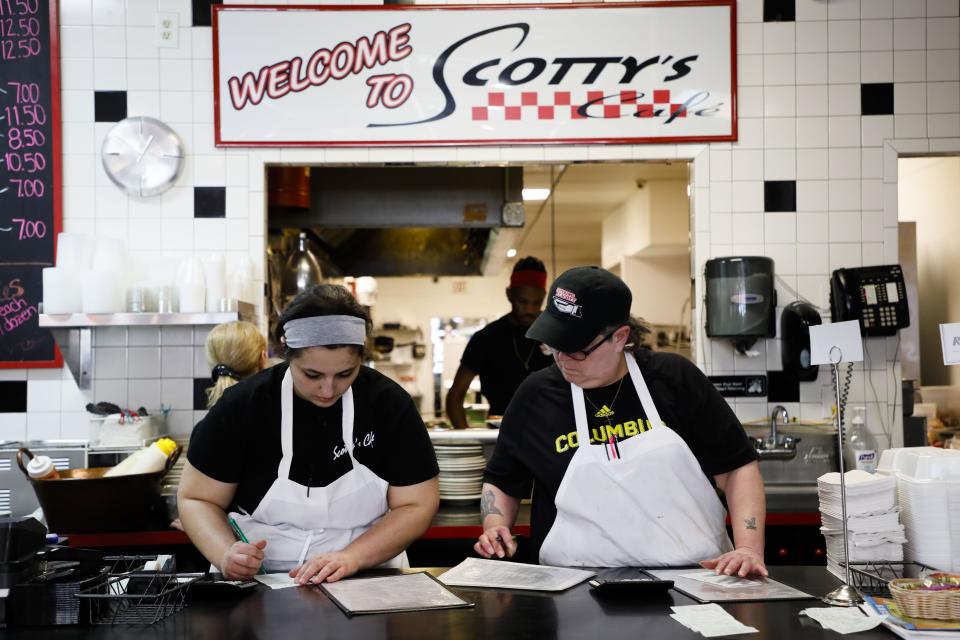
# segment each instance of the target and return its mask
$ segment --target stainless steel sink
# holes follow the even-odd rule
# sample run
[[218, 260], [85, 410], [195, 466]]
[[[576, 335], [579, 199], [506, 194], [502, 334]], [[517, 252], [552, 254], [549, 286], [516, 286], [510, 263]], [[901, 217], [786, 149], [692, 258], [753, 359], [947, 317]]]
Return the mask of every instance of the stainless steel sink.
[[[768, 511], [818, 511], [817, 478], [826, 473], [838, 470], [836, 450], [836, 435], [823, 427], [788, 425], [780, 430], [785, 439], [789, 438], [795, 449], [789, 457], [764, 456], [760, 449], [760, 470], [764, 481]], [[748, 428], [748, 435], [762, 440], [767, 432], [766, 428]]]

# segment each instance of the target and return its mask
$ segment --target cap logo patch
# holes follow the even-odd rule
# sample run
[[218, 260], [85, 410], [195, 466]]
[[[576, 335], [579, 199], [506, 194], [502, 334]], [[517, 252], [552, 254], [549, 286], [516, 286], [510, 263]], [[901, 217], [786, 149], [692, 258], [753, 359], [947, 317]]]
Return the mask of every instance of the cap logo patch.
[[576, 303], [577, 299], [576, 295], [573, 292], [557, 287], [554, 292], [554, 297], [562, 299], [567, 301], [571, 303]]
[[581, 312], [582, 306], [571, 303], [557, 297], [553, 297], [553, 303], [555, 307], [559, 312], [573, 316], [578, 318], [582, 317]]

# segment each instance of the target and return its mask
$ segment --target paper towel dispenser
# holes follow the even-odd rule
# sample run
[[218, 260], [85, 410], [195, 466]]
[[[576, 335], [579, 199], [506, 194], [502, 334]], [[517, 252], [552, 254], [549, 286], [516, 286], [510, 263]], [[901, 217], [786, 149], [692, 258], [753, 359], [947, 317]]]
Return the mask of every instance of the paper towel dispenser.
[[768, 257], [747, 256], [743, 257], [724, 257], [707, 260], [705, 268], [706, 305], [706, 336], [714, 338], [730, 338], [739, 352], [744, 353], [757, 339], [774, 337], [776, 333], [775, 315], [776, 303], [776, 293], [774, 285], [774, 261]]

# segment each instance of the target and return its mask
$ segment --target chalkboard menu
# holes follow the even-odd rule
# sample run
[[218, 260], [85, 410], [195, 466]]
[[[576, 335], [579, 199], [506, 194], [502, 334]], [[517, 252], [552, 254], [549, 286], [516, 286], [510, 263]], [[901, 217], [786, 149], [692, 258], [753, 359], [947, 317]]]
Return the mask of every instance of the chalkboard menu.
[[61, 229], [61, 144], [57, 0], [0, 0], [0, 368], [43, 367], [61, 366], [62, 359], [49, 330], [38, 327], [39, 306], [42, 299], [42, 269], [54, 265], [56, 235]]

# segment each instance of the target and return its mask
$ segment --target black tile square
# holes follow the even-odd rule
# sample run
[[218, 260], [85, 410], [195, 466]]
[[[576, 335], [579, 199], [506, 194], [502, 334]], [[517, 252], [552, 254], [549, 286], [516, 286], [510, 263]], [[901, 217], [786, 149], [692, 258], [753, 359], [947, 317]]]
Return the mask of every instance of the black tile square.
[[192, 8], [192, 26], [211, 26], [212, 22], [212, 5], [217, 4], [222, 4], [222, 0], [191, 0]]
[[94, 91], [95, 109], [95, 122], [117, 122], [127, 117], [127, 91]]
[[894, 87], [893, 83], [872, 83], [868, 84], [861, 84], [861, 111], [862, 115], [892, 115], [894, 112]]
[[207, 410], [207, 399], [206, 390], [213, 385], [211, 378], [194, 378], [193, 383], [193, 410]]
[[24, 413], [27, 409], [27, 381], [0, 381], [0, 413]]
[[796, 212], [796, 181], [764, 181], [764, 212]]
[[194, 218], [225, 218], [225, 187], [194, 187]]
[[764, 0], [763, 7], [763, 18], [764, 22], [790, 22], [795, 21], [795, 0]]
[[768, 387], [768, 401], [781, 403], [786, 402], [799, 402], [800, 398], [799, 389], [799, 381], [794, 371], [767, 371]]

